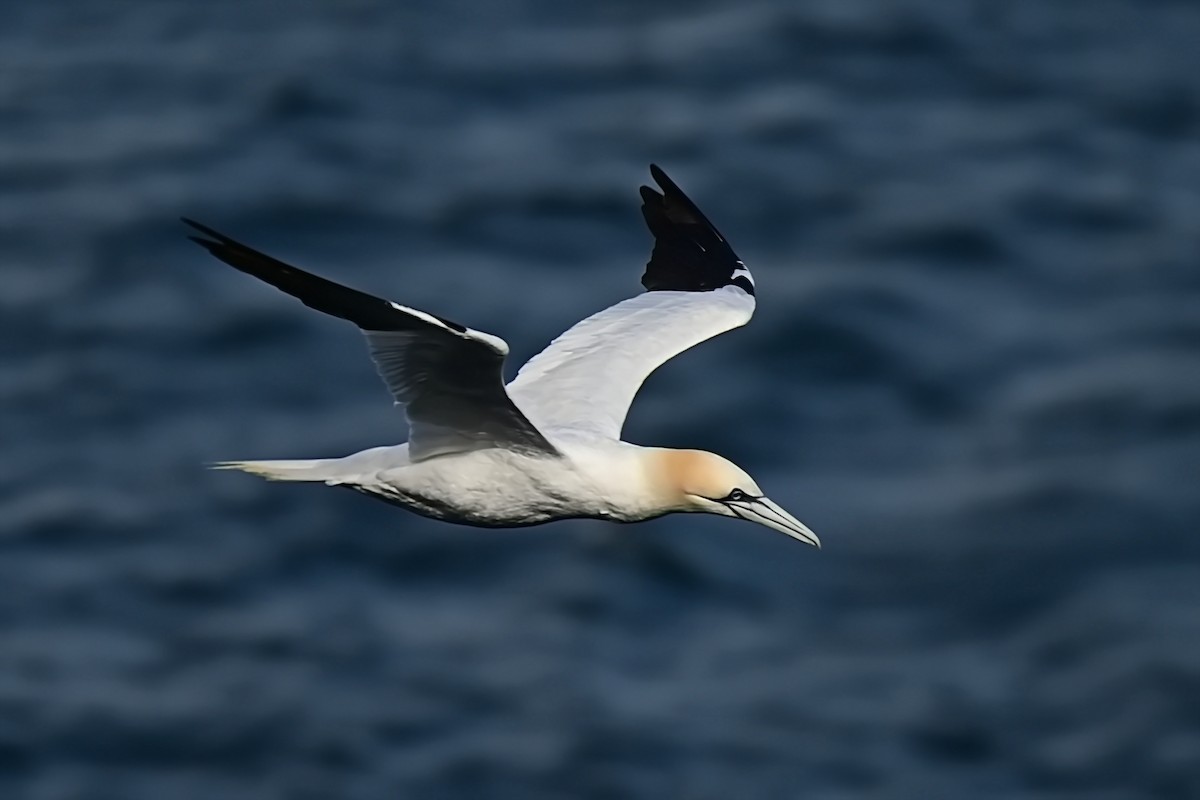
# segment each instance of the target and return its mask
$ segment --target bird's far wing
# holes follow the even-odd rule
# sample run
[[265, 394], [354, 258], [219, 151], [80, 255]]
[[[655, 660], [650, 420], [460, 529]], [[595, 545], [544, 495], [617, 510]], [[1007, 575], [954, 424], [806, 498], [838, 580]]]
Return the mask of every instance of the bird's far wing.
[[414, 462], [445, 454], [497, 447], [544, 454], [558, 453], [512, 402], [503, 386], [502, 365], [509, 348], [503, 339], [470, 329], [445, 319], [343, 286], [292, 266], [250, 248], [186, 217], [183, 221], [205, 235], [190, 237], [220, 260], [279, 289], [317, 310], [355, 323], [363, 332], [380, 374], [399, 405], [403, 406], [410, 426], [409, 455]]
[[648, 292], [612, 306], [576, 324], [525, 365], [508, 388], [510, 395], [543, 429], [570, 428], [618, 439], [633, 398], [646, 378], [664, 362], [699, 343], [748, 322], [755, 308], [754, 285], [750, 272], [722, 236], [693, 203], [658, 167], [651, 165], [651, 173], [663, 192], [642, 186], [643, 216], [656, 241], [642, 281]]

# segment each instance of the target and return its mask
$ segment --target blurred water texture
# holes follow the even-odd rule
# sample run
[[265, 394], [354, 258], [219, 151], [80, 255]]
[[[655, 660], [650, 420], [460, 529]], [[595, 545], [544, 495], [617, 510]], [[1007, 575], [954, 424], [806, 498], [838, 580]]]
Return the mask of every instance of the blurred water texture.
[[[0, 798], [148, 798], [1200, 798], [1200, 362], [1200, 7], [1193, 2], [848, 0], [567, 4], [530, 0], [318, 4], [136, 2], [5, 4], [0, 54]], [[357, 333], [219, 264], [184, 240], [183, 213], [305, 267], [508, 338], [513, 369], [576, 319], [633, 293], [649, 248], [635, 193], [655, 160], [695, 197], [756, 272], [761, 302], [753, 324], [682, 356], [650, 379], [626, 429], [633, 442], [713, 449], [748, 467], [773, 496], [822, 534], [824, 552], [730, 521], [674, 517], [629, 528], [582, 521], [501, 533], [437, 525], [352, 494], [205, 471], [212, 460], [337, 455], [404, 437]]]

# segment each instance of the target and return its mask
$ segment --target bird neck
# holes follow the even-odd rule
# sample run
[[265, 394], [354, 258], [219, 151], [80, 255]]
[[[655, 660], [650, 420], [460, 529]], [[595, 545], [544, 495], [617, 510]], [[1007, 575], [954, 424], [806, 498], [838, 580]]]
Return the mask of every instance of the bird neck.
[[692, 449], [642, 448], [642, 471], [645, 490], [652, 503], [664, 513], [704, 510], [697, 506], [697, 497], [711, 496], [712, 487], [720, 482], [721, 459], [708, 452]]

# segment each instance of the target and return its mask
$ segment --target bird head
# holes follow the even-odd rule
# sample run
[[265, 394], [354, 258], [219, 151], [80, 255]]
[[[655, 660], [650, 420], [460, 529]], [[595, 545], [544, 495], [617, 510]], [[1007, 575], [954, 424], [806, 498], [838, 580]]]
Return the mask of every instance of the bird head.
[[705, 451], [689, 450], [655, 449], [651, 455], [651, 474], [671, 511], [707, 513], [737, 518], [762, 525], [819, 548], [820, 540], [810, 529], [767, 497], [754, 480], [743, 470], [725, 458]]

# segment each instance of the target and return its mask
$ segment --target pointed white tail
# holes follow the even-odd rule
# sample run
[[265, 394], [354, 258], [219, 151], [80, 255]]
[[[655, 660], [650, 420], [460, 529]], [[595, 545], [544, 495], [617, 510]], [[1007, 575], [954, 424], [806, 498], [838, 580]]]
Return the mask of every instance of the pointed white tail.
[[328, 472], [324, 467], [331, 461], [337, 459], [310, 459], [304, 460], [231, 461], [213, 464], [212, 469], [239, 470], [275, 481], [325, 481], [330, 477]]

